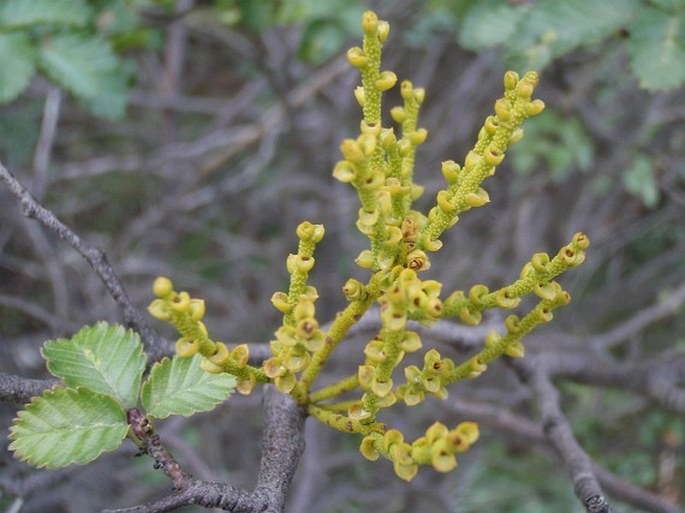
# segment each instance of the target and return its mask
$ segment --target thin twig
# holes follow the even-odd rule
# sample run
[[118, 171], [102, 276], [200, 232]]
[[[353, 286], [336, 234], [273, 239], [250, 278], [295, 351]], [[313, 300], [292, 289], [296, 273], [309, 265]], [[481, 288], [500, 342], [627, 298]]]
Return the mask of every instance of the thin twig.
[[101, 280], [121, 310], [126, 324], [141, 335], [148, 353], [155, 360], [165, 353], [166, 345], [162, 338], [157, 335], [143, 318], [139, 309], [132, 303], [119, 278], [108, 261], [104, 252], [91, 246], [84, 241], [49, 210], [42, 206], [14, 176], [0, 162], [0, 179], [7, 187], [12, 194], [20, 200], [24, 215], [34, 219], [64, 240], [86, 260]]
[[271, 385], [266, 385], [264, 392], [264, 429], [262, 443], [262, 459], [256, 487], [252, 492], [224, 483], [214, 483], [194, 480], [174, 482], [182, 488], [177, 492], [166, 496], [152, 503], [125, 509], [109, 510], [102, 513], [165, 513], [190, 504], [199, 505], [208, 508], [218, 508], [236, 513], [281, 513], [284, 509], [287, 494], [300, 457], [304, 449], [304, 413], [290, 396], [280, 393]]

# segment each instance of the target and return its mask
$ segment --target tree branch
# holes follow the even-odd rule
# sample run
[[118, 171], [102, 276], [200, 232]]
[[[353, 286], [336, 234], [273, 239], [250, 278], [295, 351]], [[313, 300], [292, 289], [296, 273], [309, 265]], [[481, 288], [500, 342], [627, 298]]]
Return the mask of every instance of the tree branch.
[[251, 492], [226, 483], [214, 483], [197, 480], [185, 480], [186, 474], [178, 468], [178, 475], [183, 475], [183, 480], [170, 475], [177, 487], [183, 487], [178, 492], [164, 497], [152, 503], [125, 509], [109, 510], [103, 513], [164, 513], [192, 504], [212, 508], [218, 508], [236, 513], [281, 513], [284, 509], [287, 494], [300, 457], [304, 449], [304, 412], [290, 396], [281, 393], [271, 385], [266, 385], [263, 398], [264, 418], [264, 425], [261, 466], [255, 489]]
[[558, 453], [569, 471], [573, 484], [574, 492], [585, 508], [588, 513], [615, 513], [614, 509], [608, 504], [600, 487], [593, 470], [591, 459], [577, 441], [567, 420], [560, 407], [559, 393], [542, 366], [539, 360], [532, 356], [528, 356], [524, 359], [506, 359], [522, 381], [530, 386], [536, 397], [539, 408], [544, 433]]
[[59, 383], [56, 379], [39, 380], [25, 378], [0, 372], [0, 402], [16, 404], [22, 405], [30, 402], [33, 397], [40, 395], [46, 390]]
[[14, 176], [0, 162], [0, 179], [14, 196], [20, 200], [24, 215], [34, 219], [64, 240], [86, 260], [101, 280], [121, 310], [126, 324], [141, 335], [148, 353], [155, 361], [165, 353], [166, 345], [161, 337], [156, 334], [143, 318], [138, 308], [132, 303], [119, 278], [110, 264], [104, 252], [91, 246], [84, 241], [62, 222], [49, 210], [42, 206]]

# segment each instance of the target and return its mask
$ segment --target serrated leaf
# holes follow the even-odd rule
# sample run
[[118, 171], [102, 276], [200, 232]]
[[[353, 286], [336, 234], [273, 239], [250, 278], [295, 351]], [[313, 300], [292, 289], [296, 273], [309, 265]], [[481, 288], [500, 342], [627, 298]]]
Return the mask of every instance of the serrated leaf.
[[677, 14], [672, 14], [659, 10], [645, 7], [630, 28], [629, 52], [632, 72], [637, 76], [640, 86], [653, 91], [673, 89], [682, 85], [685, 81], [685, 15], [681, 12]]
[[23, 33], [0, 33], [0, 103], [12, 101], [27, 87], [35, 71], [35, 52], [27, 35]]
[[11, 428], [10, 437], [13, 440], [9, 447], [17, 457], [37, 467], [59, 468], [74, 464], [85, 464], [95, 459], [103, 452], [112, 450], [118, 447], [126, 436], [128, 429], [125, 410], [110, 396], [99, 394], [85, 388], [76, 389], [57, 387], [33, 399], [24, 410], [19, 412]]
[[95, 97], [82, 99], [82, 104], [92, 113], [100, 117], [113, 120], [122, 118], [125, 114], [128, 103], [129, 94], [129, 82], [134, 72], [129, 67], [121, 65], [115, 70], [106, 74], [103, 81], [104, 86], [100, 89]]
[[24, 28], [40, 24], [51, 24], [83, 27], [90, 19], [91, 10], [85, 0], [4, 0], [0, 6], [0, 26], [11, 29]]
[[654, 176], [653, 166], [648, 157], [641, 155], [636, 157], [631, 166], [627, 169], [623, 175], [623, 183], [626, 190], [632, 194], [640, 198], [645, 206], [649, 208], [653, 208], [658, 204], [659, 198], [659, 189]]
[[598, 42], [631, 22], [637, 13], [638, 4], [637, 0], [604, 0], [600, 1], [584, 0], [540, 0], [522, 19], [515, 36], [506, 42], [507, 54], [524, 69], [541, 69], [553, 59], [580, 46]]
[[46, 342], [42, 350], [43, 355], [47, 361], [47, 366], [52, 374], [63, 379], [66, 384], [71, 387], [84, 386], [96, 392], [112, 396], [126, 408], [134, 407], [137, 403], [142, 375], [146, 361], [139, 335], [121, 326], [100, 322], [93, 326], [84, 328], [70, 339], [60, 339]]
[[235, 378], [227, 373], [214, 374], [206, 372], [200, 368], [201, 355], [197, 354], [190, 358], [176, 356], [172, 359], [164, 358], [153, 366], [148, 380], [144, 383], [142, 391], [142, 404], [148, 416], [158, 418], [163, 418], [173, 415], [189, 416], [197, 412], [208, 411], [227, 398], [235, 387]]
[[524, 13], [528, 10], [528, 6], [514, 6], [507, 0], [485, 0], [475, 4], [468, 12], [464, 20], [462, 29], [459, 35], [459, 41], [462, 46], [469, 49], [477, 50], [494, 46], [505, 43], [514, 33], [519, 22]]
[[107, 87], [107, 75], [116, 69], [120, 62], [113, 52], [108, 42], [99, 36], [89, 36], [70, 34], [64, 34], [45, 39], [41, 47], [39, 57], [39, 65], [50, 78], [79, 98], [92, 99], [98, 94], [100, 90]]

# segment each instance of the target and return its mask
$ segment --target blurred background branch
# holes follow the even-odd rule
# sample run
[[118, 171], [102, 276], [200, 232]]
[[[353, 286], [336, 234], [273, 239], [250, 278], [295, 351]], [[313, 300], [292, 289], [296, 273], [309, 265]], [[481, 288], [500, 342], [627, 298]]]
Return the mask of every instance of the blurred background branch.
[[[685, 35], [685, 8], [680, 1], [649, 0], [571, 1], [447, 0], [419, 1], [293, 0], [288, 2], [229, 0], [32, 0], [34, 7], [22, 18], [8, 6], [25, 3], [13, 0], [0, 8], [0, 159], [35, 197], [86, 243], [106, 253], [136, 309], [150, 302], [153, 276], [166, 275], [208, 303], [207, 326], [216, 337], [234, 343], [249, 341], [262, 356], [281, 318], [268, 299], [286, 283], [285, 256], [296, 248], [295, 228], [304, 218], [327, 226], [312, 279], [320, 294], [316, 312], [328, 320], [346, 303], [339, 289], [349, 277], [362, 275], [352, 262], [364, 244], [352, 227], [358, 206], [352, 192], [330, 177], [342, 139], [358, 132], [359, 108], [352, 94], [358, 74], [339, 56], [358, 39], [358, 15], [369, 6], [393, 24], [384, 65], [427, 91], [420, 122], [430, 133], [417, 158], [417, 181], [425, 185], [428, 200], [441, 188], [440, 160], [462, 160], [500, 90], [504, 69], [538, 69], [546, 112], [526, 125], [526, 136], [511, 152], [489, 188], [493, 205], [468, 213], [444, 239], [445, 247], [428, 273], [450, 291], [481, 282], [505, 285], [533, 252], [553, 251], [578, 230], [586, 231], [593, 242], [583, 268], [562, 280], [574, 302], [525, 344], [546, 385], [554, 389], [560, 411], [609, 501], [620, 512], [682, 512], [685, 486], [685, 223]], [[293, 482], [287, 511], [495, 511], [502, 513], [581, 511], [570, 480], [541, 425], [545, 415], [533, 384], [520, 381], [510, 367], [496, 363], [481, 379], [455, 387], [446, 401], [434, 401], [386, 420], [410, 435], [424, 433], [429, 418], [449, 424], [472, 419], [481, 423], [482, 439], [450, 475], [421, 472], [411, 484], [398, 482], [388, 465], [365, 462], [353, 443], [308, 421], [305, 427], [307, 450]], [[0, 373], [43, 381], [47, 376], [39, 349], [45, 340], [71, 335], [81, 325], [122, 319], [122, 311], [87, 263], [55, 234], [24, 218], [16, 200], [0, 187]], [[0, 507], [23, 511], [90, 511], [153, 502], [169, 485], [149, 463], [120, 450], [85, 468], [33, 472], [4, 452], [0, 469]], [[219, 480], [252, 491], [259, 468], [260, 403], [256, 398], [240, 398], [200, 416], [160, 423], [161, 437], [168, 435], [178, 459], [203, 480]], [[491, 317], [475, 330], [444, 323], [420, 335], [456, 359], [466, 359], [480, 344], [485, 330], [501, 328], [502, 319]], [[326, 378], [332, 382], [351, 374], [374, 327], [370, 316], [332, 363]], [[17, 406], [0, 404], [1, 425], [8, 426]], [[55, 65], [68, 61], [71, 81]]]

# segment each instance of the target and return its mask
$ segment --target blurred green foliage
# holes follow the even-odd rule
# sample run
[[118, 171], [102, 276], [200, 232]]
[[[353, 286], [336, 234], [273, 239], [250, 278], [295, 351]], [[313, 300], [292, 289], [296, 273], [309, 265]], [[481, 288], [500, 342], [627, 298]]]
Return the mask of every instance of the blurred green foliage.
[[494, 47], [503, 48], [506, 64], [515, 68], [541, 70], [553, 61], [579, 48], [596, 48], [600, 44], [611, 44], [624, 46], [630, 57], [632, 71], [641, 87], [653, 91], [672, 89], [685, 84], [685, 2], [681, 0], [604, 0], [600, 2], [592, 0], [540, 0], [535, 2], [502, 0], [434, 0], [433, 5], [452, 14], [459, 31], [459, 41], [462, 46], [476, 51]]

